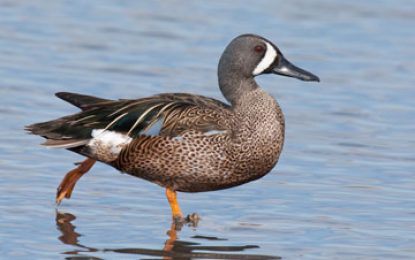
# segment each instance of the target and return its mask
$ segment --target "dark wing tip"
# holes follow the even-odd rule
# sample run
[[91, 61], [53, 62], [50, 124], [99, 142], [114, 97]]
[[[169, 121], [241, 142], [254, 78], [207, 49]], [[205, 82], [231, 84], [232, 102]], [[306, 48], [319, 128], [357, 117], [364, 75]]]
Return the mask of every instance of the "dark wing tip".
[[92, 96], [74, 93], [68, 92], [58, 92], [54, 95], [61, 99], [66, 101], [79, 108], [84, 109], [92, 105], [99, 103], [110, 101], [111, 100], [99, 98]]

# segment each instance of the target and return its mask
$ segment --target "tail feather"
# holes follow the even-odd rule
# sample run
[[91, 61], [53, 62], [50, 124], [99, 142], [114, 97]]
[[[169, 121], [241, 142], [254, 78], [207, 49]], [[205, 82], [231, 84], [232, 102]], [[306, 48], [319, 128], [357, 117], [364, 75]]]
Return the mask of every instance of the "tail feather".
[[74, 93], [68, 92], [59, 92], [54, 94], [61, 99], [66, 101], [79, 108], [83, 110], [85, 110], [96, 104], [101, 104], [107, 102], [111, 102], [112, 100], [105, 99], [99, 98], [92, 96]]
[[[32, 124], [25, 127], [25, 130], [33, 134], [42, 136], [51, 140], [49, 140], [44, 144], [51, 147], [60, 147], [64, 148], [66, 147], [70, 148], [77, 144], [81, 145], [84, 141], [91, 137], [90, 136], [91, 129], [78, 126], [78, 127], [73, 126], [74, 122], [80, 118], [84, 118], [86, 117], [79, 113], [72, 115], [63, 117], [50, 121]], [[85, 111], [85, 110], [107, 103], [114, 102], [112, 101], [91, 96], [67, 92], [59, 92], [54, 95], [60, 98]], [[64, 142], [66, 143], [59, 143]]]
[[86, 139], [80, 140], [76, 139], [60, 140], [51, 139], [47, 139], [42, 145], [44, 145], [51, 148], [62, 148], [66, 149], [73, 148], [85, 145], [90, 141], [90, 139]]
[[33, 134], [42, 136], [53, 139], [58, 137], [60, 135], [54, 136], [53, 135], [53, 131], [61, 127], [65, 122], [60, 119], [56, 119], [58, 120], [46, 121], [48, 122], [37, 123], [26, 126], [25, 125], [25, 130]]

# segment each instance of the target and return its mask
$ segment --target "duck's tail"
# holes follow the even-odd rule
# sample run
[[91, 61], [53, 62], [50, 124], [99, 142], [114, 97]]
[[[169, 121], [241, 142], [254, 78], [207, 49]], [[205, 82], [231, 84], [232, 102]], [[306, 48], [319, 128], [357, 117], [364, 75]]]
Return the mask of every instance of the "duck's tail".
[[[42, 145], [55, 148], [63, 148], [67, 149], [82, 146], [88, 143], [91, 138], [91, 130], [87, 128], [72, 128], [67, 126], [76, 123], [73, 116], [68, 116], [45, 122], [37, 123], [25, 126], [25, 130], [35, 135], [41, 136], [47, 139]], [[99, 104], [107, 103], [112, 101], [91, 96], [66, 92], [59, 92], [54, 94], [61, 99], [66, 101], [84, 111], [90, 109]]]

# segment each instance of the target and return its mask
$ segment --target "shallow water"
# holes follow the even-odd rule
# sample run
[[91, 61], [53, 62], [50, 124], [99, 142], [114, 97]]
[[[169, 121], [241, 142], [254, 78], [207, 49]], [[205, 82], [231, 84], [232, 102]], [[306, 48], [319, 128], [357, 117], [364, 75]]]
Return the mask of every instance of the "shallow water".
[[[0, 172], [0, 254], [2, 258], [39, 259], [162, 259], [269, 259], [281, 257], [285, 259], [415, 259], [415, 105], [415, 60], [415, 3], [411, 1], [361, 1], [354, 3], [322, 1], [247, 1], [231, 2], [216, 1], [185, 3], [178, 1], [70, 1], [53, 3], [49, 1], [0, 1], [0, 8]], [[197, 227], [183, 227], [174, 242], [170, 228], [170, 210], [162, 189], [155, 185], [126, 175], [104, 165], [98, 165], [78, 183], [71, 200], [65, 200], [57, 210], [54, 204], [55, 189], [63, 176], [82, 157], [66, 151], [46, 149], [38, 145], [42, 139], [23, 132], [24, 125], [54, 118], [77, 110], [52, 95], [59, 91], [79, 92], [110, 98], [135, 98], [162, 92], [191, 92], [223, 99], [217, 87], [216, 68], [218, 59], [225, 46], [234, 36], [247, 32], [258, 33], [276, 42], [288, 59], [320, 76], [321, 84], [306, 83], [287, 78], [264, 76], [257, 80], [278, 99], [285, 113], [287, 126], [285, 147], [277, 167], [266, 177], [241, 187], [217, 192], [179, 195], [182, 208], [187, 214], [197, 210], [202, 219]]]

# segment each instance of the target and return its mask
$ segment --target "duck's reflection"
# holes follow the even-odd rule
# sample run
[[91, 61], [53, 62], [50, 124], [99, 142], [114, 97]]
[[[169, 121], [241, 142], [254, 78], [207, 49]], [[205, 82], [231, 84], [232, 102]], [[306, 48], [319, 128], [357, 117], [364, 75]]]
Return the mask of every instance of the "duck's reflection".
[[[74, 215], [69, 213], [62, 213], [58, 211], [56, 213], [56, 225], [61, 234], [58, 238], [62, 243], [69, 245], [76, 246], [74, 250], [62, 252], [64, 254], [73, 256], [66, 259], [100, 259], [89, 255], [84, 257], [82, 255], [86, 253], [101, 252], [110, 252], [162, 257], [162, 259], [194, 259], [192, 258], [204, 259], [280, 259], [280, 257], [273, 256], [240, 254], [231, 254], [226, 252], [241, 252], [247, 249], [258, 248], [256, 245], [236, 246], [202, 246], [198, 243], [177, 240], [177, 236], [180, 231], [173, 223], [168, 233], [168, 237], [163, 248], [159, 250], [155, 249], [137, 248], [120, 248], [116, 249], [102, 248], [96, 248], [87, 246], [80, 243], [78, 238], [82, 235], [74, 231], [75, 227], [71, 222], [77, 218]], [[194, 236], [195, 239], [224, 240], [214, 237]], [[217, 252], [223, 252], [225, 253], [215, 253]]]

